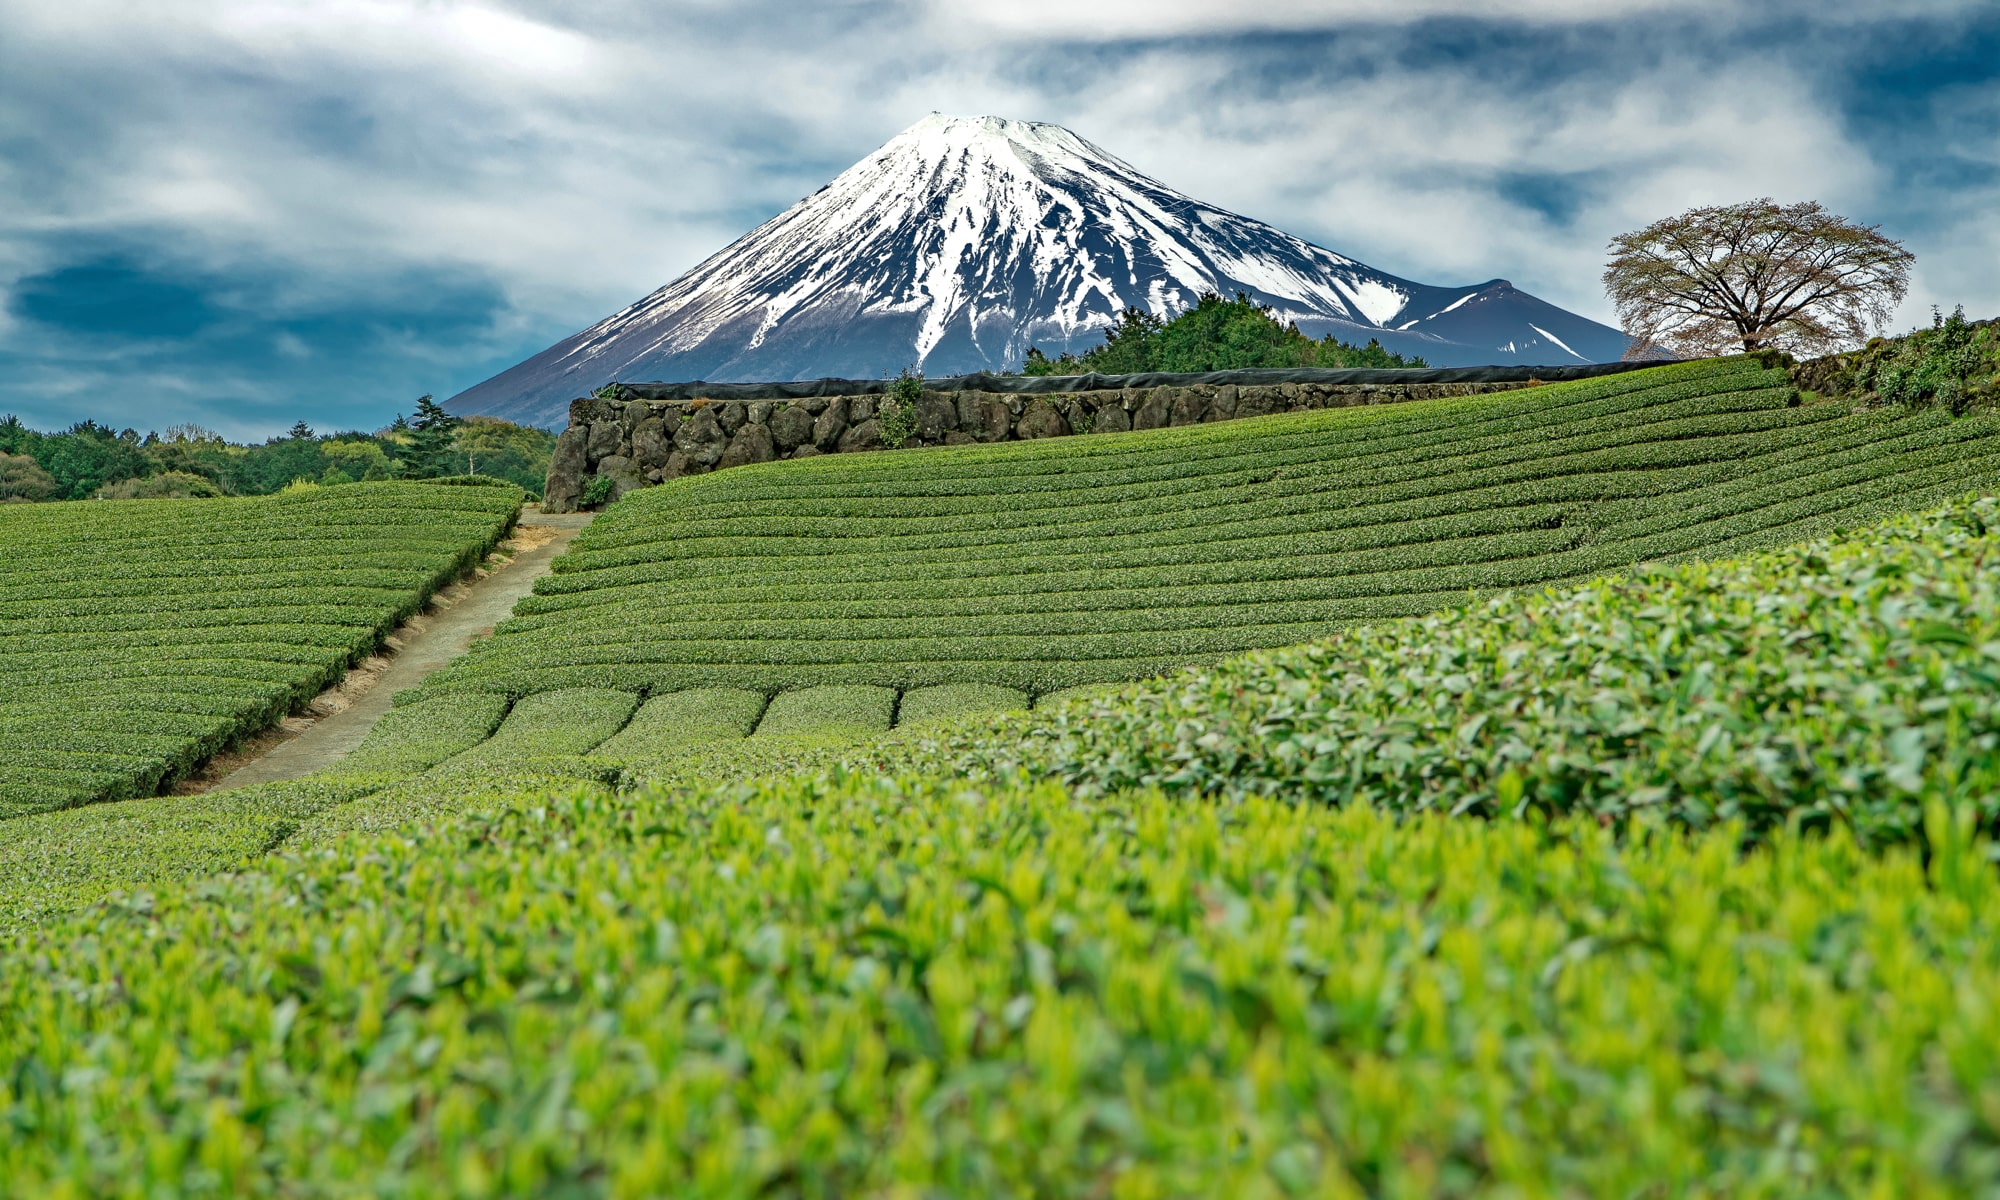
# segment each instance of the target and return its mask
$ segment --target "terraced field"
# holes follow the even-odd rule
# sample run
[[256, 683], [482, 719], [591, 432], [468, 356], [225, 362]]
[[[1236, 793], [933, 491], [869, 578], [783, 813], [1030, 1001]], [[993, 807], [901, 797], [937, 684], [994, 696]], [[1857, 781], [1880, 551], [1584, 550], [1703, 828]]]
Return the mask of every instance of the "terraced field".
[[1155, 789], [1186, 799], [1264, 795], [1324, 804], [1507, 819], [1583, 812], [1607, 824], [1735, 825], [1752, 839], [1784, 826], [1841, 833], [1871, 847], [1917, 841], [1936, 804], [1961, 813], [1984, 834], [2000, 831], [2000, 501], [1985, 495], [1755, 556], [1680, 564], [1565, 588], [1523, 590], [1416, 620], [1357, 626], [1305, 645], [1252, 654], [960, 733], [906, 761], [959, 777], [1055, 779], [1078, 796], [1112, 796]]
[[[602, 688], [547, 691], [516, 703], [470, 691], [396, 709], [342, 778], [273, 786], [235, 811], [298, 822], [290, 845], [199, 882], [167, 880], [0, 943], [0, 1121], [34, 1135], [0, 1139], [0, 1175], [26, 1194], [760, 1196], [1387, 1196], [1988, 1196], [1998, 1186], [2000, 882], [1992, 850], [2000, 646], [2000, 507], [1990, 497], [1762, 556], [1518, 598], [1231, 662], [985, 727], [892, 734], [815, 759], [759, 759], [801, 718], [883, 726], [887, 700], [864, 685], [795, 690], [784, 729], [757, 733], [762, 694], [713, 688], [652, 698]], [[613, 792], [604, 756], [713, 752], [688, 778]], [[1764, 786], [1795, 791], [1800, 815], [1849, 812], [1886, 837], [1848, 837], [1840, 820], [1760, 820], [1741, 800]], [[122, 808], [232, 804], [226, 794], [85, 808], [17, 822], [45, 831]]]
[[[1058, 443], [752, 467], [628, 496], [495, 644], [396, 708], [336, 772], [236, 791], [92, 805], [9, 820], [0, 841], [0, 1128], [0, 1181], [23, 1195], [1323, 1196], [1983, 1196], [2000, 1194], [2000, 855], [2000, 502], [1976, 497], [1769, 552], [1597, 575], [1604, 567], [1780, 541], [1986, 484], [2000, 450], [1992, 418], [1800, 408], [1752, 363], [1699, 364], [1498, 399]], [[1108, 689], [1096, 681], [1303, 632], [1316, 640]], [[1413, 620], [1356, 622], [1574, 573], [1587, 583], [1504, 592]]]
[[1344, 623], [1430, 612], [1480, 591], [1582, 578], [1649, 560], [1775, 545], [1884, 511], [1913, 507], [2000, 477], [2000, 419], [1906, 410], [1858, 413], [1837, 405], [1800, 406], [1782, 374], [1741, 358], [1686, 364], [1469, 400], [1311, 413], [1139, 434], [805, 461], [734, 470], [635, 492], [603, 516], [495, 635], [409, 698], [476, 690], [519, 696], [568, 687], [606, 687], [653, 695], [706, 686], [774, 693], [836, 685], [904, 691], [978, 683], [1035, 696], [1078, 685], [1132, 679], [1250, 649], [1304, 642]]
[[122, 797], [150, 795], [248, 733], [263, 729], [332, 682], [442, 586], [479, 561], [511, 527], [523, 493], [516, 488], [384, 483], [299, 491], [256, 499], [0, 505], [0, 818]]

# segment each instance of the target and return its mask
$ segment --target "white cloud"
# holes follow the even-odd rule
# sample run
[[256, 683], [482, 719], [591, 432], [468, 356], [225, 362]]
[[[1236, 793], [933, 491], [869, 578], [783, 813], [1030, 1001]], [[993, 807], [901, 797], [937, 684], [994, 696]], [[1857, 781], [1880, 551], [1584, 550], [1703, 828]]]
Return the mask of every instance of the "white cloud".
[[[1824, 64], [1790, 65], [1755, 42], [1708, 31], [1688, 14], [1745, 10], [1713, 0], [1366, 0], [1268, 3], [909, 0], [905, 3], [429, 3], [382, 0], [214, 0], [210, 3], [0, 0], [0, 145], [0, 189], [0, 291], [51, 262], [63, 236], [126, 237], [210, 270], [274, 274], [282, 302], [308, 307], [432, 270], [492, 280], [513, 307], [495, 316], [492, 345], [565, 321], [582, 326], [669, 280], [933, 109], [1057, 120], [1177, 187], [1422, 282], [1455, 283], [1505, 276], [1563, 306], [1606, 317], [1596, 281], [1608, 237], [1694, 203], [1766, 194], [1818, 199], [1856, 219], [1900, 221], [1921, 259], [1909, 313], [1937, 302], [2000, 312], [1991, 185], [1918, 197], [1829, 108]], [[1594, 40], [1541, 52], [1510, 47], [1486, 59], [1424, 55], [1410, 21], [1478, 17], [1553, 38], [1580, 21]], [[1290, 38], [1246, 45], [1207, 33], [1341, 28], [1325, 48], [1284, 58]], [[1570, 180], [1571, 193], [1546, 212], [1523, 192], [1549, 176]], [[1962, 136], [2000, 163], [2000, 139], [1971, 122]], [[1866, 5], [1822, 9], [1830, 20], [1860, 20]], [[1670, 21], [1675, 38], [1649, 39], [1644, 21]], [[1103, 41], [1154, 38], [1135, 50]]]
[[[1101, 0], [1087, 5], [1065, 0], [929, 0], [927, 7], [935, 26], [946, 33], [1000, 35], [1041, 41], [1054, 37], [1092, 41], [1184, 37], [1189, 35], [1338, 29], [1364, 25], [1404, 25], [1437, 20], [1500, 21], [1543, 26], [1624, 21], [1665, 14], [1733, 25], [1786, 13], [1824, 23], [1881, 19], [1882, 7], [1867, 0], [1793, 0], [1745, 4], [1738, 0], [1258, 0]], [[1903, 0], [1895, 14], [1902, 19], [1981, 10], [1983, 0]]]
[[[1103, 0], [1087, 5], [1067, 0], [933, 0], [931, 7], [936, 21], [1027, 37], [1065, 36], [1099, 40], [1182, 36], [1201, 33], [1320, 29], [1360, 23], [1405, 23], [1441, 17], [1464, 17], [1554, 22], [1602, 19], [1686, 6], [1688, 0], [1502, 0], [1262, 0], [1254, 5], [1235, 0]], [[1721, 6], [1720, 0], [1691, 0], [1698, 6]]]
[[[417, 68], [488, 76], [514, 86], [572, 87], [589, 84], [595, 63], [592, 40], [554, 22], [535, 20], [495, 5], [454, 0], [416, 4], [406, 0], [195, 0], [160, 0], [140, 6], [116, 0], [69, 0], [65, 4], [19, 3], [4, 6], [12, 35], [47, 48], [97, 49], [108, 43], [143, 46], [162, 57], [227, 50], [260, 63], [364, 65], [372, 71]], [[231, 60], [216, 57], [213, 64], [225, 67]]]

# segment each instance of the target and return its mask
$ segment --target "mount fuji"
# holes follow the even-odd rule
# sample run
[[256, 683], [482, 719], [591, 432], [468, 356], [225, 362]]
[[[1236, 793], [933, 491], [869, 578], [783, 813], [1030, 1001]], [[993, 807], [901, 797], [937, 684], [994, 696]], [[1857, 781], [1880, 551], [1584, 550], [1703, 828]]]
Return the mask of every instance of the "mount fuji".
[[1437, 287], [1395, 277], [1259, 222], [1194, 200], [1060, 126], [992, 117], [954, 118], [933, 113], [830, 182], [656, 292], [446, 402], [449, 410], [559, 428], [569, 400], [611, 381], [763, 382], [825, 377], [880, 378], [913, 364], [932, 376], [1018, 369], [1030, 345], [1050, 354], [1089, 350], [1128, 305], [1170, 317], [1208, 292], [1247, 294], [1311, 336], [1381, 344], [1437, 365], [1556, 365], [1617, 360], [1627, 346], [1624, 334], [1518, 291], [1504, 278], [1465, 287]]

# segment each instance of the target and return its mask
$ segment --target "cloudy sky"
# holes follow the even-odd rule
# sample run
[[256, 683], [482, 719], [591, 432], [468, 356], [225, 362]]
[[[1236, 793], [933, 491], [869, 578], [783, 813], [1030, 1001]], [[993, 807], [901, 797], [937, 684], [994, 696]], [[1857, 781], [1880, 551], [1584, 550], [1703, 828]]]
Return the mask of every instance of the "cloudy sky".
[[1812, 199], [1906, 241], [1918, 263], [1900, 327], [1927, 320], [1932, 304], [2000, 315], [2000, 13], [1990, 0], [1911, 0], [1892, 6], [1837, 0], [1168, 0], [752, 0], [491, 0], [0, 0], [0, 409], [47, 429], [88, 417], [143, 430], [186, 421], [257, 439], [304, 419], [323, 429], [379, 427], [423, 392], [449, 396], [651, 291], [815, 188], [928, 111], [1060, 122], [1171, 185], [1402, 276], [1449, 286], [1501, 276], [1560, 305], [1609, 322], [1598, 279], [1608, 238], [1694, 204], [1753, 198]]

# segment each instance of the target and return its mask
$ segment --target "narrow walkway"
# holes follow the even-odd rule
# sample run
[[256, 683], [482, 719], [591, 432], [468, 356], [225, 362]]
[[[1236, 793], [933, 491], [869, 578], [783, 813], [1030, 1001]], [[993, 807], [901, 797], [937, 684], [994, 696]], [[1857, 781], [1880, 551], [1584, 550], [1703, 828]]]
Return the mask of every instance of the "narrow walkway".
[[530, 508], [518, 521], [522, 527], [543, 526], [555, 529], [554, 539], [522, 554], [471, 586], [455, 605], [430, 619], [426, 628], [411, 638], [394, 657], [378, 682], [347, 708], [324, 719], [224, 778], [214, 791], [298, 778], [330, 767], [357, 748], [373, 725], [391, 709], [395, 693], [420, 683], [427, 676], [467, 651], [474, 639], [488, 633], [507, 616], [581, 530], [594, 519], [595, 513], [544, 515]]

